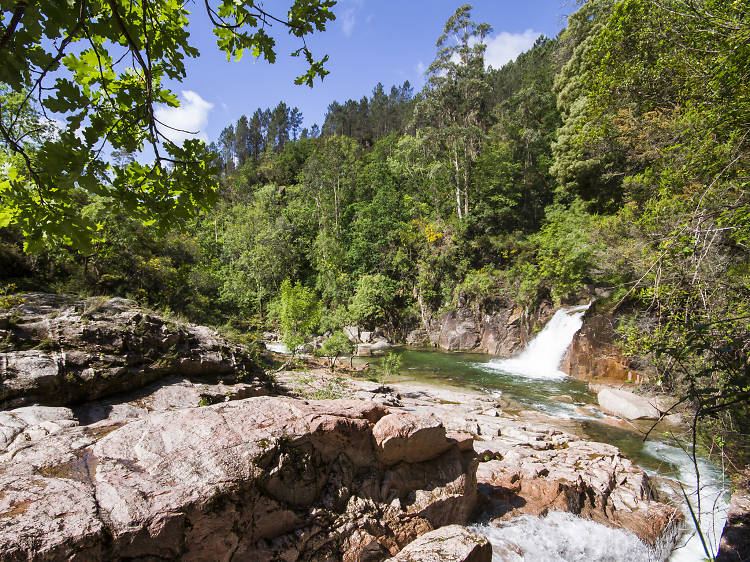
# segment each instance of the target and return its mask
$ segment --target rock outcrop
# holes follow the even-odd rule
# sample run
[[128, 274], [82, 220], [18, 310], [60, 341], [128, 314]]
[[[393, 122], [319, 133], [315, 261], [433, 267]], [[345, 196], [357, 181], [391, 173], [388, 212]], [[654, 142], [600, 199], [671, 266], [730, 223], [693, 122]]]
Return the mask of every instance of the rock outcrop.
[[[399, 409], [422, 416], [422, 421], [434, 416], [444, 424], [449, 440], [455, 441], [460, 450], [473, 448], [480, 460], [477, 476], [480, 506], [484, 518], [506, 521], [520, 515], [544, 516], [551, 511], [565, 511], [612, 527], [631, 531], [645, 541], [662, 549], [671, 549], [682, 530], [683, 515], [669, 497], [667, 502], [653, 485], [645, 472], [623, 456], [616, 447], [587, 440], [548, 425], [555, 420], [531, 411], [521, 411], [516, 418], [505, 413], [503, 401], [488, 395], [448, 387], [432, 388], [406, 383], [393, 384], [387, 387], [359, 380], [347, 381], [352, 396], [389, 404], [391, 412]], [[391, 426], [390, 435], [418, 435], [421, 427], [407, 417], [400, 418], [398, 426], [392, 425], [385, 416], [378, 424]], [[429, 444], [429, 436], [423, 436], [422, 441]], [[286, 376], [280, 373], [281, 385]], [[415, 451], [427, 449], [426, 444]]]
[[389, 560], [389, 562], [492, 562], [492, 547], [487, 538], [459, 525], [449, 525], [424, 534], [412, 542], [397, 555]]
[[552, 511], [566, 511], [600, 523], [629, 530], [645, 542], [653, 545], [667, 537], [675, 538], [683, 518], [680, 510], [658, 501], [658, 494], [643, 471], [621, 455], [618, 449], [610, 445], [582, 440], [572, 435], [553, 429], [516, 426], [500, 430], [500, 437], [487, 444], [480, 442], [475, 445], [480, 452], [484, 445], [486, 451], [479, 456], [489, 461], [480, 463], [477, 475], [480, 493], [485, 502], [485, 509], [489, 515], [505, 520], [524, 514], [543, 516]]
[[197, 378], [241, 380], [256, 387], [256, 393], [267, 393], [267, 385], [256, 362], [244, 347], [230, 343], [210, 328], [172, 322], [141, 309], [132, 301], [118, 298], [90, 298], [84, 300], [45, 294], [25, 295], [26, 302], [0, 316], [0, 407], [13, 408], [31, 404], [63, 406], [101, 398], [120, 392], [136, 389], [170, 375]]
[[750, 562], [750, 493], [746, 490], [737, 490], [732, 494], [726, 523], [721, 538], [718, 554], [716, 558], [716, 562]]
[[[447, 312], [430, 322], [426, 335], [431, 345], [449, 351], [479, 351], [503, 357], [510, 357], [525, 347], [532, 335], [531, 329], [536, 322], [544, 323], [554, 311], [550, 303], [543, 303], [531, 317], [523, 308], [510, 306], [498, 308], [493, 313], [487, 313], [465, 306]], [[422, 337], [421, 331], [415, 331], [408, 336], [413, 341], [419, 341]]]
[[[61, 428], [0, 457], [0, 560], [111, 560], [136, 559], [231, 560], [264, 559], [297, 560], [379, 560], [394, 555], [416, 537], [441, 526], [467, 522], [476, 501], [476, 455], [460, 451], [457, 443], [439, 435], [444, 431], [436, 420], [389, 419], [374, 433], [374, 428], [390, 414], [380, 405], [359, 401], [300, 401], [287, 398], [260, 397], [210, 406], [148, 414], [132, 421], [104, 421], [84, 427]], [[381, 444], [396, 440], [420, 440], [420, 460], [391, 457], [388, 464], [380, 462]], [[430, 435], [431, 455], [424, 448], [424, 432]], [[40, 413], [32, 424], [48, 416]]]
[[629, 360], [621, 351], [617, 344], [616, 319], [608, 314], [593, 311], [585, 316], [582, 328], [575, 335], [560, 368], [570, 375], [583, 380], [599, 379], [624, 380], [639, 384], [644, 380], [644, 374], [631, 368]]

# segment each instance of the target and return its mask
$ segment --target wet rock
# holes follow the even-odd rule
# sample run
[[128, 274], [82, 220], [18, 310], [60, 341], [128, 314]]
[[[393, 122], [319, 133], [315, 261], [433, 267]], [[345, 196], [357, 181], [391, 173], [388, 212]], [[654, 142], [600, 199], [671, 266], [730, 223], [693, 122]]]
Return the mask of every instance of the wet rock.
[[561, 365], [561, 370], [579, 379], [593, 379], [600, 378], [616, 380], [627, 380], [638, 384], [644, 379], [644, 375], [633, 370], [627, 358], [621, 351], [617, 344], [616, 319], [608, 314], [593, 312], [584, 316], [584, 321], [582, 327], [576, 334]]
[[722, 534], [718, 554], [716, 558], [716, 562], [743, 562], [750, 561], [750, 493], [746, 490], [736, 490], [732, 495], [726, 522]]
[[260, 368], [244, 347], [230, 343], [210, 328], [173, 322], [139, 308], [135, 302], [118, 298], [99, 298], [79, 299], [43, 294], [25, 295], [26, 302], [11, 311], [18, 318], [9, 328], [3, 342], [6, 350], [0, 362], [0, 377], [3, 383], [0, 393], [0, 407], [13, 408], [35, 403], [51, 406], [60, 406], [98, 399], [117, 393], [139, 388], [171, 375], [195, 378], [256, 380], [261, 386], [267, 383], [260, 378]]
[[443, 527], [422, 535], [408, 545], [397, 555], [388, 561], [394, 562], [490, 562], [492, 558], [492, 547], [487, 538], [459, 525], [451, 525]]
[[[85, 427], [71, 427], [46, 436], [17, 452], [12, 460], [0, 460], [0, 549], [5, 559], [71, 559], [84, 560], [161, 559], [237, 559], [378, 560], [394, 554], [418, 536], [440, 526], [466, 522], [476, 503], [475, 455], [460, 451], [454, 441], [429, 439], [434, 448], [429, 461], [403, 461], [389, 467], [379, 461], [374, 429], [389, 413], [380, 405], [349, 400], [305, 402], [286, 398], [260, 397], [203, 407], [151, 413], [131, 421], [104, 421]], [[417, 423], [409, 417], [401, 423], [393, 418], [385, 425], [404, 428]], [[419, 429], [406, 433], [415, 441], [422, 439]]]
[[656, 405], [649, 399], [624, 390], [611, 388], [606, 388], [599, 391], [597, 396], [600, 407], [606, 412], [623, 418], [632, 420], [639, 419], [659, 419], [660, 412]]

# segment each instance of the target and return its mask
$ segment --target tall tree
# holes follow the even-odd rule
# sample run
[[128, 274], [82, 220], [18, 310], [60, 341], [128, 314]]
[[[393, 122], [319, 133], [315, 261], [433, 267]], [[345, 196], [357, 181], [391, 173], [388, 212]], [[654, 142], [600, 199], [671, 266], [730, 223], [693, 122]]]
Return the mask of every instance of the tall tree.
[[415, 108], [415, 122], [420, 129], [418, 134], [426, 135], [451, 160], [457, 215], [459, 219], [470, 214], [470, 201], [471, 167], [479, 152], [487, 125], [487, 84], [484, 66], [485, 38], [493, 29], [486, 23], [477, 24], [471, 20], [471, 5], [462, 5], [446, 22], [443, 33], [436, 43], [438, 50], [436, 58], [428, 69], [428, 79], [424, 93], [424, 98]]
[[248, 159], [250, 155], [249, 137], [250, 133], [247, 117], [243, 114], [238, 121], [235, 128], [234, 147], [238, 167], [242, 167]]
[[235, 148], [235, 133], [233, 125], [229, 125], [221, 131], [219, 138], [219, 146], [223, 164], [223, 173], [231, 173], [235, 168], [235, 159], [236, 155]]
[[259, 160], [264, 148], [263, 115], [261, 109], [256, 109], [251, 118], [249, 124], [249, 128], [248, 143], [250, 152], [250, 156], [256, 164]]

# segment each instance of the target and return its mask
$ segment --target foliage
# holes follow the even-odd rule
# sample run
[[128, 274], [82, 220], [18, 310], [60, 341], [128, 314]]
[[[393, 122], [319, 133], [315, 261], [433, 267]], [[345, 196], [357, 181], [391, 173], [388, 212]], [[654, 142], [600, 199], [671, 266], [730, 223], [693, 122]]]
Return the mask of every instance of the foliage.
[[26, 301], [23, 298], [13, 294], [16, 290], [16, 285], [12, 283], [8, 284], [0, 285], [0, 310], [7, 310], [21, 304]]
[[353, 321], [362, 323], [371, 327], [387, 318], [392, 304], [396, 296], [397, 286], [395, 282], [384, 275], [378, 273], [364, 275], [358, 280], [356, 291], [350, 302], [349, 309]]
[[587, 213], [581, 200], [575, 200], [568, 209], [558, 205], [548, 207], [546, 224], [539, 231], [531, 237], [537, 247], [538, 273], [540, 279], [551, 282], [553, 298], [559, 302], [579, 290], [586, 281], [590, 279], [596, 243], [592, 236], [594, 229], [594, 217]]
[[312, 291], [298, 282], [294, 283], [287, 279], [281, 283], [278, 299], [275, 303], [275, 311], [279, 321], [279, 326], [282, 337], [282, 341], [293, 354], [316, 329], [320, 320], [320, 308], [318, 299]]
[[487, 124], [488, 109], [485, 104], [488, 87], [484, 67], [485, 38], [492, 30], [491, 25], [484, 23], [477, 24], [471, 20], [471, 5], [462, 5], [448, 20], [436, 44], [438, 51], [427, 72], [428, 79], [423, 98], [415, 107], [414, 122], [419, 130], [418, 135], [424, 135], [434, 153], [450, 162], [452, 182], [455, 193], [456, 215], [459, 219], [470, 214], [470, 201], [471, 169], [480, 149]]
[[389, 352], [383, 356], [379, 365], [376, 371], [376, 381], [381, 385], [399, 374], [403, 358], [398, 352]]
[[[166, 228], [178, 227], [199, 208], [210, 208], [215, 184], [212, 157], [200, 140], [186, 140], [181, 147], [170, 140], [167, 129], [156, 117], [157, 105], [178, 106], [177, 98], [164, 84], [169, 81], [181, 81], [185, 76], [185, 58], [198, 56], [198, 52], [188, 41], [188, 6], [172, 0], [79, 0], [62, 3], [53, 0], [38, 2], [3, 2], [0, 30], [0, 51], [4, 60], [0, 68], [0, 83], [8, 86], [15, 96], [11, 104], [3, 100], [0, 121], [1, 148], [17, 156], [5, 168], [0, 179], [0, 228], [16, 223], [25, 231], [26, 243], [37, 248], [51, 238], [88, 250], [102, 225], [82, 216], [75, 199], [93, 195], [102, 197], [127, 216]], [[334, 17], [330, 10], [335, 0], [294, 0], [283, 21], [267, 13], [259, 2], [222, 0], [205, 5], [217, 38], [217, 46], [230, 57], [241, 58], [244, 49], [271, 62], [275, 61], [275, 41], [266, 31], [268, 18], [280, 22], [291, 35], [301, 39], [316, 30], [321, 31]], [[304, 45], [293, 54], [305, 56], [310, 69], [296, 81], [311, 85], [315, 77], [327, 74], [323, 66], [327, 58], [316, 61]], [[119, 162], [104, 156], [111, 150], [134, 154], [147, 148], [154, 154], [150, 165], [128, 159]], [[65, 122], [53, 134], [39, 135], [44, 126], [32, 108]]]
[[335, 362], [339, 355], [351, 353], [353, 349], [353, 345], [343, 331], [337, 331], [324, 340], [320, 348], [315, 353], [329, 359], [331, 369], [335, 368]]

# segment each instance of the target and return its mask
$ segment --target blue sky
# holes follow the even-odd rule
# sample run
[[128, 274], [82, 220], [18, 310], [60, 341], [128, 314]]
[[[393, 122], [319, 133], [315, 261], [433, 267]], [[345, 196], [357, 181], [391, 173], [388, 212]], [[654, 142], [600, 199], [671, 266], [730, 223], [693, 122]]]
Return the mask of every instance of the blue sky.
[[[170, 85], [180, 96], [182, 106], [178, 109], [164, 109], [159, 118], [181, 129], [201, 131], [198, 136], [206, 140], [215, 140], [223, 127], [236, 121], [243, 113], [249, 115], [258, 107], [273, 107], [282, 99], [291, 107], [297, 106], [302, 111], [307, 128], [315, 122], [321, 125], [328, 104], [334, 100], [358, 99], [370, 93], [377, 82], [382, 82], [386, 88], [409, 79], [417, 92], [424, 83], [423, 72], [435, 57], [435, 43], [446, 21], [462, 2], [452, 0], [340, 0], [334, 9], [337, 18], [324, 33], [308, 38], [307, 45], [317, 57], [329, 54], [328, 76], [312, 88], [294, 85], [293, 81], [304, 69], [303, 61], [288, 55], [301, 44], [289, 37], [279, 23], [270, 29], [277, 39], [277, 61], [274, 65], [255, 60], [247, 53], [240, 62], [227, 62], [225, 54], [219, 52], [201, 1], [193, 0], [187, 6], [194, 14], [191, 18], [191, 42], [201, 50], [201, 57], [188, 61], [186, 80]], [[495, 29], [488, 41], [487, 60], [497, 67], [530, 47], [540, 34], [555, 37], [565, 24], [565, 17], [575, 9], [573, 2], [564, 0], [476, 0], [472, 14], [475, 21], [489, 23]], [[265, 3], [265, 9], [283, 16], [287, 1], [276, 0]]]

